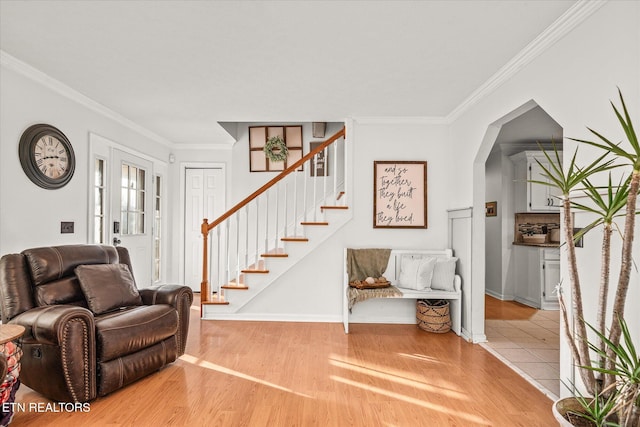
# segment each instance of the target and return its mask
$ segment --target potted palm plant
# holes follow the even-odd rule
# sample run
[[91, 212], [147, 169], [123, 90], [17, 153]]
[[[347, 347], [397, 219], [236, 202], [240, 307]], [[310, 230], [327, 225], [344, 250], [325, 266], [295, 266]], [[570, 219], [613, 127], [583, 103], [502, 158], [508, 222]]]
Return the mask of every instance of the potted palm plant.
[[[563, 328], [574, 362], [578, 367], [586, 397], [574, 386], [574, 401], [581, 410], [571, 409], [567, 412], [576, 412], [580, 418], [590, 420], [591, 425], [607, 425], [640, 426], [640, 398], [638, 394], [640, 371], [640, 363], [624, 319], [631, 272], [637, 196], [640, 188], [640, 145], [621, 92], [619, 90], [620, 104], [618, 108], [612, 101], [612, 107], [625, 135], [626, 141], [619, 143], [612, 141], [593, 129], [587, 128], [595, 138], [591, 140], [575, 139], [571, 140], [603, 150], [602, 154], [586, 166], [581, 167], [576, 164], [577, 148], [565, 170], [556, 148], [552, 152], [543, 151], [549, 162], [548, 168], [539, 162], [548, 181], [532, 181], [538, 184], [554, 186], [561, 193], [565, 248], [572, 301], [566, 301], [561, 282], [558, 293]], [[576, 254], [576, 241], [594, 228], [602, 228], [601, 273], [595, 327], [585, 322], [584, 303], [582, 297], [583, 286], [592, 286], [591, 279], [581, 283]], [[608, 300], [611, 277], [611, 241], [615, 231], [620, 235], [622, 242], [621, 262], [612, 305]], [[574, 215], [575, 211], [591, 213], [594, 220], [580, 231], [574, 232]], [[613, 168], [629, 168], [629, 172], [622, 172], [622, 178], [614, 185], [611, 173]], [[596, 175], [609, 172], [608, 185], [594, 185]], [[562, 407], [571, 406], [567, 401], [557, 402], [554, 411]], [[575, 325], [569, 325], [569, 310]], [[592, 332], [592, 339], [588, 338], [588, 330]], [[610, 328], [605, 326], [610, 318]]]

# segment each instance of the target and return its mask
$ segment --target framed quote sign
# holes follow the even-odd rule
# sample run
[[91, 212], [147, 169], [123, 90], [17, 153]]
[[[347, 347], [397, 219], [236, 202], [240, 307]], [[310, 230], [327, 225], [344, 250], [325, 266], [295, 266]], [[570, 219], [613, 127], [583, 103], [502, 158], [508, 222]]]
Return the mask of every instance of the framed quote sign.
[[374, 161], [374, 201], [373, 224], [374, 228], [427, 228], [427, 161]]

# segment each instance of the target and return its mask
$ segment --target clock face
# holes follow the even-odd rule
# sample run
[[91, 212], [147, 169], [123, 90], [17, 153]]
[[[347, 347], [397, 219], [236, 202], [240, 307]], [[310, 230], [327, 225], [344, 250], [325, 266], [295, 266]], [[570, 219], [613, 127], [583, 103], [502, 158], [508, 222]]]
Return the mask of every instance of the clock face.
[[36, 164], [42, 174], [51, 179], [59, 179], [64, 176], [68, 169], [69, 163], [69, 152], [59, 139], [52, 135], [45, 135], [38, 140], [35, 145], [33, 157], [36, 161]]
[[34, 183], [43, 188], [50, 189], [61, 188], [69, 182], [75, 169], [75, 157], [71, 144], [64, 134], [53, 126], [42, 124], [30, 126], [21, 137], [19, 148], [20, 161], [25, 173]]

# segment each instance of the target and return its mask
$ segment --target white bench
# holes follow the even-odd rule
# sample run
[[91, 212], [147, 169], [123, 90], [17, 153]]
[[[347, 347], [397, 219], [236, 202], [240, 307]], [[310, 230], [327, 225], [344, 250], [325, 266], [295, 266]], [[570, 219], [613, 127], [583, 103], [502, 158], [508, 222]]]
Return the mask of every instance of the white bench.
[[[437, 250], [397, 250], [393, 249], [390, 255], [388, 264], [384, 274], [387, 279], [402, 292], [402, 296], [398, 297], [404, 299], [442, 299], [449, 300], [450, 306], [450, 313], [452, 324], [452, 329], [457, 335], [461, 335], [461, 316], [462, 308], [461, 303], [462, 299], [461, 282], [460, 276], [456, 274], [454, 277], [454, 291], [428, 290], [423, 290], [405, 289], [397, 286], [397, 281], [400, 274], [401, 261], [403, 256], [420, 258], [424, 257], [451, 258], [453, 254], [451, 249]], [[349, 316], [350, 314], [348, 296], [349, 282], [347, 270], [347, 248], [344, 252], [344, 268], [343, 311], [343, 321], [345, 333], [349, 333]]]

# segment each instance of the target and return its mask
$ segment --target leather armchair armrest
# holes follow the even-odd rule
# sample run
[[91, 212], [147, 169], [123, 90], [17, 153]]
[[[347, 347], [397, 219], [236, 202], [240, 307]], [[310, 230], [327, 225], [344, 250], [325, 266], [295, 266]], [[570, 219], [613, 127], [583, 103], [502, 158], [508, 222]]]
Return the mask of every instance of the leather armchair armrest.
[[83, 402], [91, 400], [97, 396], [96, 373], [95, 325], [93, 313], [85, 308], [69, 305], [55, 305], [38, 307], [24, 312], [14, 318], [9, 322], [24, 326], [26, 330], [22, 338], [23, 349], [21, 379], [27, 386], [54, 400], [65, 402]]
[[178, 356], [184, 354], [186, 345], [186, 340], [188, 335], [190, 312], [191, 305], [193, 301], [193, 293], [191, 288], [183, 285], [160, 285], [138, 290], [144, 305], [165, 304], [171, 305], [177, 310], [179, 322], [177, 335], [178, 347]]
[[86, 308], [69, 305], [55, 305], [38, 307], [27, 311], [13, 318], [9, 323], [21, 325], [25, 327], [24, 339], [36, 341], [44, 344], [59, 345], [64, 342], [64, 335], [69, 333], [68, 327], [70, 321], [83, 322], [86, 327], [87, 332], [90, 332], [91, 344], [95, 341], [93, 338], [95, 329], [93, 313]]
[[161, 285], [140, 289], [139, 293], [142, 299], [144, 305], [164, 304], [168, 304], [173, 306], [177, 309], [181, 299], [186, 298], [190, 306], [193, 300], [193, 293], [190, 287], [179, 285], [171, 285], [167, 284], [165, 285]]

